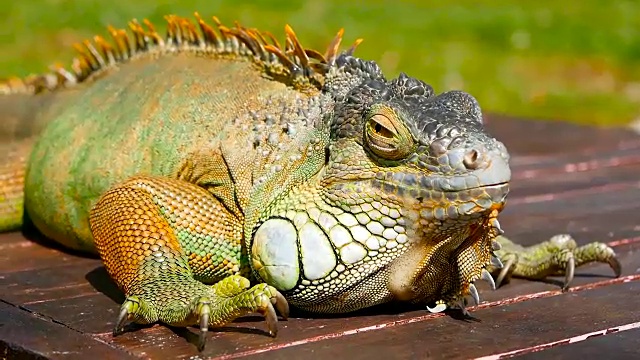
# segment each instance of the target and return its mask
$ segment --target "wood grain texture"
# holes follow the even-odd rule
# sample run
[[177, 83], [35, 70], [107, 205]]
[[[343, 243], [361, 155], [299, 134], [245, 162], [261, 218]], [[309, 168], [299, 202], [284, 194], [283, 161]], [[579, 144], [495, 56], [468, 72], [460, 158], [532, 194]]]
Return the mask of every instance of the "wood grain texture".
[[278, 337], [274, 339], [266, 335], [262, 318], [258, 316], [244, 317], [227, 327], [211, 332], [205, 352], [199, 355], [194, 344], [198, 339], [195, 329], [171, 329], [160, 325], [140, 327], [115, 338], [110, 334], [123, 296], [108, 277], [99, 260], [75, 255], [33, 234], [0, 234], [0, 353], [19, 358], [189, 358], [195, 356], [222, 359], [249, 357], [278, 359], [293, 358], [319, 359], [324, 358], [437, 358], [462, 359], [495, 355], [554, 358], [585, 356], [627, 357], [638, 354], [640, 323], [640, 178], [640, 137], [622, 129], [600, 129], [553, 122], [539, 122], [489, 116], [487, 122], [493, 134], [505, 142], [512, 154], [513, 184], [507, 207], [500, 219], [507, 236], [525, 245], [541, 241], [557, 233], [571, 233], [580, 244], [600, 240], [614, 246], [623, 266], [622, 278], [615, 279], [607, 265], [590, 265], [577, 270], [573, 289], [566, 294], [559, 291], [560, 278], [537, 283], [515, 280], [495, 292], [480, 284], [481, 306], [470, 308], [472, 319], [462, 319], [458, 313], [430, 314], [424, 310], [398, 305], [386, 305], [344, 316], [311, 317], [298, 311], [289, 321], [281, 322]]

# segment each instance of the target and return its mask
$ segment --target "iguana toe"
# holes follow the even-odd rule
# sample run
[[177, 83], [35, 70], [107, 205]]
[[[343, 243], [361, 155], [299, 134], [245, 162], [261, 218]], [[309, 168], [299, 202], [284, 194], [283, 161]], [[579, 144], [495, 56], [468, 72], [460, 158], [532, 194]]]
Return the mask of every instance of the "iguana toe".
[[289, 307], [288, 303], [286, 299], [281, 293], [274, 289], [272, 290], [275, 291], [275, 296], [271, 298], [271, 301], [280, 315], [282, 316], [283, 320], [287, 320], [289, 316]]
[[[286, 319], [289, 313], [289, 309], [288, 304], [284, 296], [273, 287], [263, 283], [254, 286], [249, 289], [225, 299], [219, 308], [211, 311], [212, 315], [208, 325], [220, 325], [229, 321], [225, 318], [230, 315], [234, 318], [252, 312], [258, 312], [264, 316], [268, 331], [271, 336], [276, 336], [278, 330], [277, 325], [278, 320], [276, 310]], [[213, 286], [224, 288], [225, 279]], [[234, 277], [241, 277], [237, 275], [226, 278], [232, 281]], [[224, 293], [229, 294], [227, 289], [225, 289]]]
[[607, 263], [614, 272], [616, 278], [621, 275], [621, 265], [616, 256], [615, 252], [611, 247], [604, 243], [598, 242], [593, 242], [577, 248], [574, 252], [576, 263], [576, 267], [578, 267], [591, 262]]
[[124, 327], [126, 322], [130, 317], [130, 315], [134, 314], [138, 307], [138, 303], [137, 298], [127, 298], [121, 307], [113, 332], [113, 336], [116, 336], [121, 333]]
[[113, 332], [113, 336], [116, 336], [123, 332], [125, 326], [128, 320], [129, 321], [145, 324], [155, 322], [157, 319], [154, 312], [149, 310], [149, 308], [143, 300], [137, 296], [128, 296], [121, 306], [121, 308]]
[[607, 263], [613, 270], [616, 277], [620, 276], [621, 267], [613, 249], [604, 243], [594, 242], [578, 247], [576, 241], [569, 235], [561, 234], [553, 237], [549, 240], [529, 247], [522, 247], [501, 236], [497, 239], [503, 247], [497, 254], [506, 262], [500, 271], [494, 270], [497, 274], [495, 283], [498, 287], [509, 280], [512, 276], [529, 279], [543, 279], [549, 276], [564, 276], [562, 291], [568, 290], [575, 275], [575, 269], [586, 264], [594, 262]]

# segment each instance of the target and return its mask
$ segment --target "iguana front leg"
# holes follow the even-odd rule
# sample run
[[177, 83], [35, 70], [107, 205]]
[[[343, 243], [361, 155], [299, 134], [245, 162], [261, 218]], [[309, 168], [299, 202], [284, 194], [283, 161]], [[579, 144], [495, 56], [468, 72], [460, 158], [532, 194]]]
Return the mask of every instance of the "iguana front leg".
[[[200, 349], [204, 346], [205, 335], [209, 326], [222, 326], [247, 313], [258, 312], [265, 315], [270, 334], [275, 335], [277, 322], [274, 305], [283, 316], [288, 316], [287, 302], [277, 290], [265, 283], [250, 287], [250, 282], [240, 274], [247, 274], [248, 269], [242, 249], [242, 224], [211, 193], [196, 185], [179, 180], [141, 176], [133, 178], [115, 187], [102, 196], [90, 214], [91, 228], [97, 248], [109, 274], [123, 290], [126, 295], [114, 333], [118, 333], [127, 319], [139, 323], [161, 322], [175, 326], [200, 325]], [[216, 284], [211, 287], [198, 280]]]
[[505, 265], [500, 269], [495, 269], [491, 272], [496, 276], [496, 284], [499, 288], [502, 282], [507, 282], [511, 276], [529, 279], [543, 279], [549, 276], [565, 276], [563, 290], [567, 290], [574, 276], [575, 268], [593, 262], [607, 263], [614, 271], [616, 278], [621, 275], [621, 267], [613, 249], [604, 243], [594, 242], [578, 247], [576, 242], [570, 235], [562, 234], [553, 237], [549, 240], [529, 247], [524, 247], [513, 242], [503, 236], [498, 236], [497, 241], [501, 247], [496, 253]]

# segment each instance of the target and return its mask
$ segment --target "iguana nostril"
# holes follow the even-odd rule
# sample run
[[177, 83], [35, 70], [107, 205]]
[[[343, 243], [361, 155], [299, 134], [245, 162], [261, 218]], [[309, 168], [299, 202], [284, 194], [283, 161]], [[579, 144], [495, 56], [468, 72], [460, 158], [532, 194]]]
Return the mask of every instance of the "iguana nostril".
[[475, 169], [479, 167], [480, 161], [480, 157], [478, 151], [474, 149], [473, 149], [468, 152], [464, 155], [463, 163], [467, 169]]

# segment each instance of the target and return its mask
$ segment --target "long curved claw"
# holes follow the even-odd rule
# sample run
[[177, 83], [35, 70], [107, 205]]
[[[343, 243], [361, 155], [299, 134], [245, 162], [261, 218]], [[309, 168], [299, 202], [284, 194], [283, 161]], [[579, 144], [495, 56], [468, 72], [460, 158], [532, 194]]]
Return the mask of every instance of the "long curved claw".
[[275, 296], [271, 299], [271, 303], [273, 304], [280, 315], [282, 316], [283, 320], [287, 320], [289, 316], [289, 306], [287, 301], [283, 295], [279, 292], [276, 290]]
[[477, 289], [474, 284], [469, 284], [469, 291], [472, 298], [473, 298], [474, 302], [475, 305], [479, 305], [480, 301], [480, 298]]
[[565, 280], [562, 289], [562, 291], [567, 291], [574, 277], [575, 269], [575, 259], [573, 253], [568, 252], [570, 253], [567, 254], [567, 259], [565, 276]]
[[483, 268], [481, 272], [481, 278], [489, 283], [490, 286], [492, 290], [496, 290], [496, 285], [493, 278], [489, 272], [485, 269]]
[[206, 336], [208, 332], [211, 309], [209, 301], [201, 301], [200, 306], [200, 319], [199, 324], [200, 330], [198, 342], [198, 350], [203, 352], [206, 342]]
[[514, 265], [515, 261], [513, 257], [510, 257], [502, 268], [497, 278], [496, 279], [495, 283], [497, 287], [500, 287], [502, 283], [503, 282], [510, 271], [512, 266]]
[[274, 337], [277, 335], [278, 331], [277, 322], [278, 322], [276, 313], [274, 308], [270, 301], [268, 302], [265, 308], [262, 312], [266, 322], [268, 331], [271, 336]]
[[129, 320], [131, 315], [134, 315], [140, 306], [140, 301], [137, 297], [133, 296], [132, 297], [128, 297], [122, 305], [112, 334], [115, 336], [119, 335], [122, 331], [124, 327], [127, 320]]
[[456, 305], [461, 311], [464, 316], [469, 316], [470, 314], [466, 307], [465, 301], [464, 297], [460, 297], [456, 302]]
[[620, 263], [618, 259], [614, 256], [610, 258], [609, 258], [607, 262], [614, 272], [616, 278], [621, 276], [622, 270], [621, 264]]
[[498, 257], [494, 256], [492, 256], [490, 261], [493, 266], [499, 269], [503, 268], [504, 266], [500, 259]]
[[129, 313], [127, 309], [123, 306], [120, 311], [116, 324], [113, 331], [113, 336], [116, 336], [120, 334], [128, 318]]

